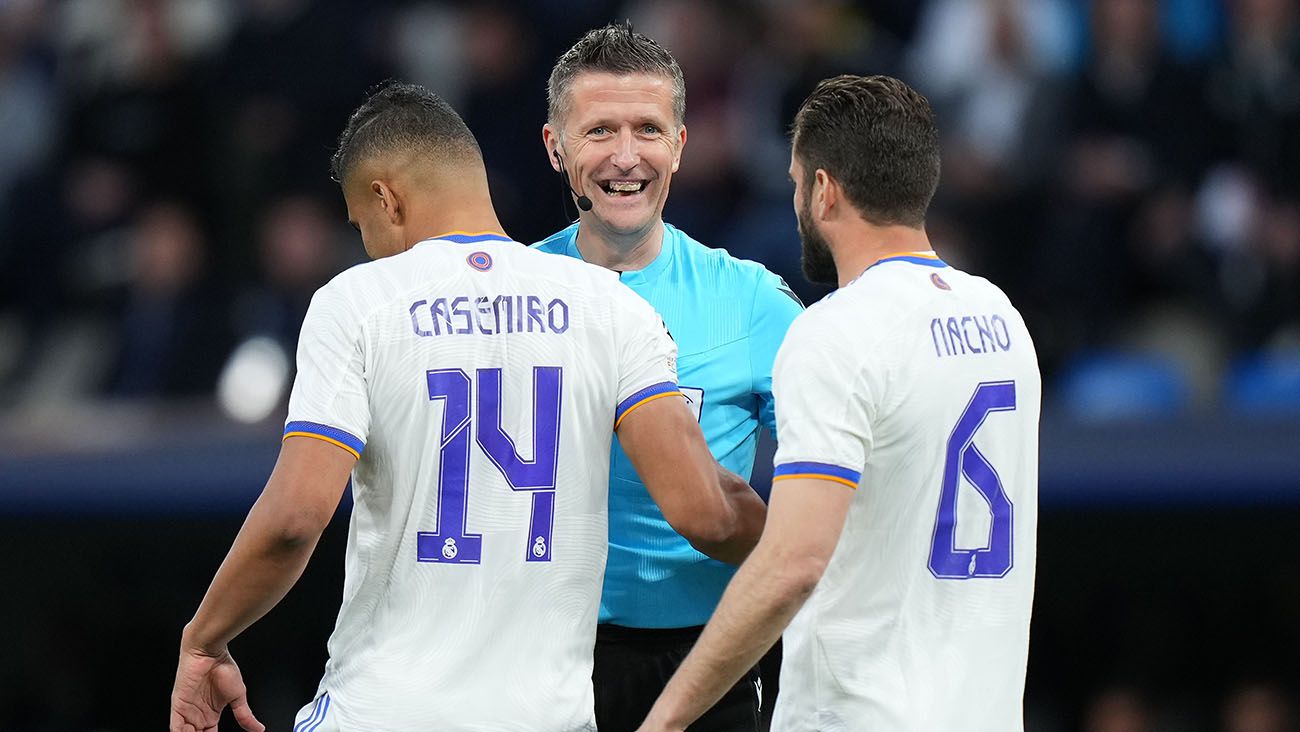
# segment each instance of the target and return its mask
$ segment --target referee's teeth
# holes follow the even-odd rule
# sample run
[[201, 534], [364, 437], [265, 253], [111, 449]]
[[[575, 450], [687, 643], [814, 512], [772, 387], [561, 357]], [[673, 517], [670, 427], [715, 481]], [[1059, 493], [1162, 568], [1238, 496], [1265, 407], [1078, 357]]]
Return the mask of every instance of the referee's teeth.
[[644, 185], [644, 181], [610, 181], [607, 185], [607, 189], [612, 192], [619, 193], [635, 193], [641, 191]]

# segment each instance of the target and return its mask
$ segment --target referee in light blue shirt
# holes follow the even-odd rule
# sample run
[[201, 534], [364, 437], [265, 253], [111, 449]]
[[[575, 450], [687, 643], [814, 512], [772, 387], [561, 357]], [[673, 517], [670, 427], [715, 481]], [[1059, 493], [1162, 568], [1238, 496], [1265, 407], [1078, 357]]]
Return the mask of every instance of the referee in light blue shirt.
[[[776, 433], [770, 371], [779, 345], [802, 305], [782, 280], [757, 263], [733, 258], [724, 250], [708, 248], [662, 220], [663, 207], [686, 140], [684, 83], [679, 65], [661, 45], [625, 25], [612, 25], [591, 31], [559, 58], [550, 76], [548, 121], [542, 132], [548, 155], [580, 212], [578, 222], [533, 246], [543, 251], [577, 258], [618, 271], [623, 282], [657, 308], [677, 343], [679, 384], [697, 415], [713, 454], [724, 467], [747, 478], [752, 472], [760, 423]], [[601, 732], [635, 730], [713, 612], [735, 568], [704, 557], [668, 525], [616, 441], [611, 454], [609, 555], [601, 604], [594, 673], [597, 724]], [[757, 667], [691, 729], [726, 731], [759, 730], [762, 692]]]

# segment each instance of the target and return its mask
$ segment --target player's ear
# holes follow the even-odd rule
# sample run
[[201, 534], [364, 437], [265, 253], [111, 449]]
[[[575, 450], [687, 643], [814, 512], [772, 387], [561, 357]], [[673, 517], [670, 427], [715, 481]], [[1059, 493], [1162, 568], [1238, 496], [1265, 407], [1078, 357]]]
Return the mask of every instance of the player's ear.
[[841, 196], [838, 182], [823, 169], [818, 168], [815, 173], [813, 188], [810, 194], [812, 198], [812, 207], [817, 218], [824, 219], [829, 218], [838, 203]]
[[559, 138], [557, 130], [548, 122], [543, 125], [542, 132], [543, 143], [547, 153], [548, 161], [555, 172], [560, 172], [560, 161], [558, 153]]
[[391, 224], [398, 225], [402, 222], [404, 212], [400, 198], [394, 190], [384, 180], [373, 180], [371, 184], [371, 192], [376, 196], [385, 216], [389, 219]]

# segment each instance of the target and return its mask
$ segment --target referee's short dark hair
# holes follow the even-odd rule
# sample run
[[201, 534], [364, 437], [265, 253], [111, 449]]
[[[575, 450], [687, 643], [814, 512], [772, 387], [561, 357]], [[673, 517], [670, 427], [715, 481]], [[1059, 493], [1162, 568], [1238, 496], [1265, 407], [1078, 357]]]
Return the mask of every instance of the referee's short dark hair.
[[848, 199], [872, 224], [921, 226], [938, 185], [940, 174], [940, 150], [932, 109], [925, 97], [901, 81], [893, 77], [841, 75], [821, 81], [800, 107], [793, 124], [793, 154], [803, 167], [806, 186], [811, 187], [817, 169], [823, 169], [842, 186]]
[[611, 24], [589, 31], [557, 60], [550, 75], [548, 85], [548, 121], [553, 124], [561, 123], [569, 110], [572, 83], [581, 73], [607, 73], [621, 75], [644, 73], [666, 77], [672, 82], [674, 123], [679, 126], [683, 123], [685, 111], [685, 83], [681, 68], [671, 54], [653, 39], [634, 31], [629, 21]]
[[376, 87], [350, 117], [339, 139], [337, 148], [331, 160], [331, 176], [340, 183], [358, 162], [377, 156], [399, 152], [412, 152], [440, 162], [482, 162], [481, 151], [475, 138], [456, 111], [438, 95], [418, 85], [389, 81]]

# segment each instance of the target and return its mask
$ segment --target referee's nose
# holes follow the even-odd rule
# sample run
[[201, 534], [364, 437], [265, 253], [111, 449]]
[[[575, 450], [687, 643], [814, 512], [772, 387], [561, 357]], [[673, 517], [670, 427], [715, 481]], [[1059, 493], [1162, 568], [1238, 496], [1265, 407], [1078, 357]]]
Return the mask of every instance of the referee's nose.
[[640, 162], [639, 143], [633, 131], [628, 128], [624, 128], [619, 131], [611, 162], [621, 170], [626, 171], [636, 167]]

